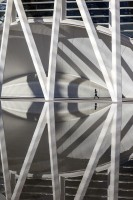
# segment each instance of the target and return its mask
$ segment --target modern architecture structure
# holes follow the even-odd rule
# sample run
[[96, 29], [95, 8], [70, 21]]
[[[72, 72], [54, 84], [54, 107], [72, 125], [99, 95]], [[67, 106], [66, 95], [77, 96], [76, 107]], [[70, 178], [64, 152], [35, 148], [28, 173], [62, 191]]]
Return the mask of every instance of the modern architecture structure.
[[[1, 156], [0, 179], [0, 187], [1, 197], [10, 200], [28, 199], [65, 200], [98, 200], [98, 191], [101, 199], [116, 200], [119, 198], [132, 199], [133, 195], [132, 188], [133, 183], [132, 176], [128, 173], [128, 179], [122, 179], [126, 172], [133, 169], [132, 156], [132, 124], [133, 118], [132, 116], [133, 104], [122, 104], [123, 99], [127, 100], [133, 98], [133, 66], [132, 61], [133, 51], [133, 2], [124, 0], [45, 0], [30, 0], [8, 0], [4, 1], [0, 0], [1, 16], [0, 36], [1, 40], [0, 53], [0, 92], [1, 98], [0, 107], [0, 150]], [[67, 102], [63, 101], [59, 102], [54, 102], [55, 98], [57, 100], [83, 99], [88, 101], [80, 102]], [[90, 103], [89, 101], [98, 96], [103, 102], [96, 99]], [[127, 190], [131, 192], [126, 193]]]
[[[122, 96], [126, 98], [132, 98], [132, 37], [132, 12], [131, 1], [118, 1], [114, 2], [110, 1], [53, 1], [37, 2], [19, 1], [7, 1], [4, 24], [1, 28], [2, 39], [1, 46], [1, 86], [3, 85], [1, 93], [1, 97], [45, 97], [46, 100], [57, 98], [89, 98], [94, 96], [94, 91], [96, 88], [100, 97], [111, 97], [112, 101], [122, 101]], [[120, 18], [121, 20], [121, 31], [126, 34], [120, 35]], [[2, 3], [2, 10], [3, 8], [5, 3]], [[82, 18], [83, 21], [77, 20]], [[29, 18], [27, 20], [26, 13]]]

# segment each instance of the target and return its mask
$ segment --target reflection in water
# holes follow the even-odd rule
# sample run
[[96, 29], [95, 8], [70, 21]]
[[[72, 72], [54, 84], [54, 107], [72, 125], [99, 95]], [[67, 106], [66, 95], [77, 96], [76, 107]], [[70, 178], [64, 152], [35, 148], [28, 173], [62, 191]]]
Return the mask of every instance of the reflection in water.
[[11, 189], [10, 180], [9, 182], [10, 178], [9, 170], [8, 165], [7, 154], [6, 145], [4, 132], [3, 123], [2, 114], [1, 105], [1, 101], [0, 104], [0, 142], [1, 158], [2, 169], [4, 181], [5, 191], [6, 199], [10, 199], [11, 197]]
[[[91, 180], [93, 174], [95, 170], [99, 160], [101, 156], [101, 148], [103, 141], [104, 140], [111, 123], [111, 122], [113, 118], [112, 128], [111, 126], [113, 134], [116, 135], [117, 114], [117, 105], [112, 104], [106, 119], [103, 125], [101, 132], [95, 145], [91, 156], [86, 169], [84, 173], [83, 177], [79, 186], [77, 193], [75, 197], [75, 200], [83, 199], [85, 195], [87, 189]], [[114, 193], [114, 180], [112, 180], [112, 175], [114, 178], [116, 174], [114, 174], [116, 170], [114, 170], [116, 166], [115, 167], [115, 163], [111, 164], [111, 183], [113, 184], [110, 184], [110, 192]], [[116, 143], [115, 138], [116, 137], [113, 137], [113, 141], [111, 144], [113, 149], [112, 152], [111, 157], [111, 161], [116, 162], [116, 157], [119, 161], [118, 156], [119, 155], [114, 155], [114, 151], [116, 154], [116, 149], [118, 145], [118, 142], [116, 147], [116, 144], [114, 149], [114, 143]], [[114, 196], [115, 195], [110, 194], [111, 198], [109, 199], [115, 199]], [[119, 125], [121, 129], [121, 123], [119, 124], [117, 125], [117, 129], [120, 129], [118, 127]], [[120, 135], [120, 130], [117, 134]], [[120, 151], [118, 150], [117, 150], [118, 152]], [[120, 139], [119, 142], [120, 144]], [[119, 104], [118, 106], [120, 106]], [[119, 121], [121, 122], [121, 120]]]
[[[100, 199], [104, 196], [104, 199], [118, 200], [118, 190], [121, 198], [125, 197], [119, 188], [119, 183], [121, 188], [121, 180], [119, 181], [119, 165], [124, 166], [132, 156], [132, 126], [131, 124], [133, 105], [124, 104], [94, 103], [96, 102], [88, 103], [87, 101], [81, 102], [61, 102], [51, 103], [36, 102], [2, 101], [2, 111], [0, 113], [0, 122], [1, 126], [0, 133], [1, 157], [1, 166], [0, 191], [8, 200], [29, 199], [50, 199], [59, 200], [72, 199], [76, 200], [89, 199]], [[126, 193], [126, 196], [132, 198], [131, 193]], [[5, 190], [3, 190], [2, 185], [3, 178], [4, 182]], [[127, 178], [126, 176], [122, 183], [126, 182]]]
[[95, 103], [95, 110], [97, 110], [97, 103]]

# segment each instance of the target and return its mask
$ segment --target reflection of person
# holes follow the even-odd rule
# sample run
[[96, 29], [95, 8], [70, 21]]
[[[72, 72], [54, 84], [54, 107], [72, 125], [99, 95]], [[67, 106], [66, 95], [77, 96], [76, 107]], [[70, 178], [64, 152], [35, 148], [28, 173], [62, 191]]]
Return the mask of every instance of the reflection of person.
[[97, 103], [95, 103], [95, 110], [97, 110]]
[[95, 90], [95, 94], [94, 99], [97, 98], [99, 99], [99, 96], [96, 94], [98, 93], [96, 89]]

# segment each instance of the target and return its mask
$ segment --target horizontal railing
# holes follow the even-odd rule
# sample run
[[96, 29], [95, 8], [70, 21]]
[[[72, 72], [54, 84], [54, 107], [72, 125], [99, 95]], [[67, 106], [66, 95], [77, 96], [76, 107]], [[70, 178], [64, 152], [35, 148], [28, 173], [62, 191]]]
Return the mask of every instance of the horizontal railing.
[[[86, 0], [86, 3], [91, 16], [94, 23], [100, 25], [106, 26], [107, 27], [109, 26], [110, 10], [109, 0]], [[23, 1], [23, 4], [27, 17], [33, 18], [32, 17], [40, 18], [46, 17], [52, 17], [53, 13], [54, 4], [54, 0], [52, 1], [47, 1], [49, 0], [43, 1], [40, 0], [36, 1], [30, 0], [26, 2]], [[131, 37], [133, 37], [133, 0], [120, 0], [120, 11], [121, 27], [121, 31], [130, 36]], [[79, 10], [76, 3], [76, 0], [66, 0], [65, 5], [64, 3], [65, 9], [64, 18], [68, 19], [81, 20], [82, 20], [80, 14]], [[6, 1], [0, 3], [0, 11], [1, 21], [3, 21], [4, 17], [3, 18], [5, 11], [6, 5]]]

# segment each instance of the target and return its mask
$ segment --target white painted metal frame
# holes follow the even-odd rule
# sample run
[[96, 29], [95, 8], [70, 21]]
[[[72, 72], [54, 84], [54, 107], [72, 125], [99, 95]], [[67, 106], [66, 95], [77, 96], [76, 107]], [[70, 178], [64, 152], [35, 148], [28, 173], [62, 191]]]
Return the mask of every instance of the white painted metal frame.
[[49, 147], [50, 156], [51, 170], [52, 181], [53, 195], [53, 200], [62, 200], [60, 199], [61, 195], [61, 190], [59, 180], [58, 164], [57, 157], [57, 149], [56, 142], [55, 125], [55, 120], [54, 107], [54, 103], [52, 102], [50, 103], [48, 103], [47, 121], [48, 125], [48, 131]]
[[46, 123], [48, 126], [48, 132], [49, 146], [50, 158], [51, 172], [53, 191], [53, 199], [56, 200], [60, 200], [61, 198], [61, 186], [59, 178], [58, 168], [57, 153], [56, 141], [55, 128], [55, 120], [54, 107], [54, 103], [52, 102], [50, 103], [46, 102], [43, 107], [34, 133], [30, 144], [23, 164], [14, 189], [13, 194], [11, 193], [10, 174], [8, 167], [7, 155], [5, 142], [4, 133], [3, 123], [1, 114], [0, 119], [1, 128], [0, 135], [0, 144], [1, 156], [3, 172], [4, 180], [6, 195], [6, 199], [9, 200], [19, 200], [22, 190], [30, 169], [33, 160], [43, 133]]
[[61, 15], [62, 7], [62, 0], [55, 0], [54, 5], [54, 10], [53, 21], [52, 28], [51, 41], [49, 57], [49, 61], [48, 76], [48, 98], [49, 100], [53, 100], [54, 98], [55, 80], [56, 72], [56, 65], [57, 55], [58, 45], [59, 31]]
[[24, 32], [25, 38], [26, 39], [33, 62], [36, 72], [38, 76], [39, 81], [45, 98], [47, 99], [47, 88], [46, 90], [47, 79], [46, 74], [44, 70], [43, 65], [40, 58], [39, 53], [36, 46], [32, 33], [23, 7], [22, 2], [21, 0], [14, 0], [15, 7], [19, 17], [23, 32]]
[[62, 5], [61, 16], [61, 20], [65, 20], [66, 19], [66, 15], [67, 9], [66, 0], [62, 0]]
[[112, 23], [112, 16], [111, 11], [112, 13], [112, 6], [111, 8], [112, 4], [112, 1], [110, 0], [109, 3], [109, 28], [111, 31]]
[[111, 159], [110, 176], [110, 183], [108, 193], [109, 200], [117, 200], [118, 198], [119, 180], [119, 173], [120, 155], [120, 148], [121, 134], [122, 116], [122, 104], [120, 103], [115, 105], [115, 111], [112, 123], [111, 132], [112, 136], [111, 143]]
[[3, 80], [4, 72], [5, 64], [7, 49], [8, 44], [9, 32], [11, 19], [12, 11], [13, 0], [7, 0], [7, 3], [5, 15], [5, 19], [3, 27], [3, 31], [1, 43], [0, 54], [0, 98], [1, 96], [2, 88]]
[[17, 14], [16, 9], [13, 1], [12, 12], [11, 22], [14, 23], [16, 20]]
[[[0, 86], [2, 91], [3, 77], [7, 48], [9, 34], [9, 30], [11, 19], [11, 17], [15, 11], [12, 11], [12, 4], [14, 3], [18, 14], [27, 43], [38, 77], [45, 99], [50, 100], [54, 99], [55, 80], [56, 72], [56, 64], [58, 45], [59, 32], [60, 20], [65, 20], [66, 8], [66, 4], [65, 0], [55, 0], [54, 5], [53, 25], [52, 26], [51, 42], [49, 58], [48, 78], [47, 78], [34, 40], [33, 37], [21, 0], [8, 0], [7, 5], [4, 25], [2, 37], [2, 40], [0, 54], [0, 67], [1, 71], [0, 76]], [[85, 0], [76, 0], [86, 29], [92, 45], [96, 57], [100, 67], [103, 75], [112, 100], [116, 102], [122, 101], [122, 87], [121, 64], [121, 60], [120, 39], [120, 0], [111, 1], [111, 6], [112, 38], [112, 77], [107, 70], [102, 57], [99, 39], [95, 28], [88, 10]]]
[[115, 97], [114, 101], [119, 102], [123, 101], [122, 100], [122, 75], [121, 58], [121, 45], [120, 28], [120, 0], [115, 0], [111, 1], [111, 20], [112, 26], [111, 24], [112, 36], [112, 78], [115, 95]]
[[10, 174], [8, 164], [8, 160], [6, 147], [5, 136], [3, 124], [2, 114], [1, 107], [1, 101], [0, 103], [0, 148], [1, 158], [2, 168], [4, 180], [5, 192], [6, 196], [6, 200], [11, 200], [11, 189], [10, 178]]
[[90, 182], [93, 174], [97, 165], [98, 162], [100, 158], [101, 153], [100, 150], [105, 137], [109, 128], [110, 124], [111, 124], [115, 109], [115, 105], [113, 104], [112, 104], [106, 119], [104, 123], [103, 127], [97, 141], [92, 153], [92, 154], [89, 160], [88, 164], [86, 168], [82, 179], [77, 192], [75, 197], [74, 200], [81, 200], [83, 199]]
[[64, 177], [60, 175], [59, 180], [60, 178], [60, 188], [61, 192], [60, 196], [60, 200], [65, 200], [65, 177]]
[[33, 136], [27, 153], [22, 167], [20, 173], [19, 177], [14, 190], [13, 194], [11, 198], [11, 200], [19, 200], [19, 198], [21, 194], [25, 181], [29, 172], [30, 168], [31, 165], [37, 149], [41, 138], [45, 127], [47, 122], [46, 116], [47, 108], [47, 103], [44, 104], [44, 105], [40, 116], [38, 122]]
[[90, 39], [90, 41], [92, 45], [94, 52], [100, 67], [106, 84], [111, 97], [113, 101], [115, 100], [115, 96], [112, 82], [108, 72], [104, 63], [104, 61], [101, 54], [101, 51], [99, 39], [95, 28], [93, 23], [89, 12], [86, 4], [85, 0], [76, 0], [77, 4], [83, 20], [86, 30]]
[[47, 88], [46, 90], [47, 83], [47, 79], [46, 74], [43, 67], [38, 51], [33, 37], [32, 32], [29, 25], [21, 0], [8, 0], [7, 2], [5, 18], [4, 26], [3, 30], [1, 47], [0, 54], [0, 67], [1, 71], [0, 76], [0, 93], [2, 89], [3, 80], [3, 76], [4, 72], [5, 62], [7, 50], [8, 41], [9, 35], [9, 31], [12, 13], [12, 8], [13, 2], [14, 2], [20, 21], [26, 40], [35, 68], [41, 86], [45, 99], [47, 99]]

